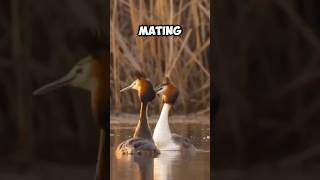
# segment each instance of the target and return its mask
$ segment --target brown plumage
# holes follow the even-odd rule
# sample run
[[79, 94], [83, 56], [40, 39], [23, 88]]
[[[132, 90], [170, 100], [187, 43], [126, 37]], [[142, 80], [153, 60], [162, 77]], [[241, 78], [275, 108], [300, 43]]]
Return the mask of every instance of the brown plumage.
[[159, 96], [161, 93], [161, 102], [173, 105], [176, 101], [179, 95], [179, 92], [175, 85], [172, 83], [168, 77], [165, 77], [161, 84], [157, 87], [155, 91], [156, 91]]
[[106, 116], [105, 113], [108, 113], [109, 109], [108, 97], [109, 91], [108, 84], [109, 78], [109, 74], [107, 70], [108, 64], [107, 57], [108, 53], [106, 52], [104, 53], [99, 54], [99, 56], [93, 56], [93, 64], [92, 68], [93, 76], [95, 76], [98, 82], [98, 86], [94, 95], [91, 99], [91, 106], [94, 118], [99, 125], [101, 127], [105, 129], [109, 127], [107, 127], [107, 122], [108, 120], [103, 116]]
[[132, 89], [136, 90], [141, 102], [140, 111], [140, 115], [138, 124], [135, 130], [133, 138], [127, 140], [119, 144], [116, 150], [117, 157], [124, 155], [142, 155], [155, 156], [159, 154], [159, 151], [155, 145], [152, 138], [151, 130], [148, 123], [147, 116], [147, 109], [148, 103], [154, 99], [155, 95], [152, 84], [151, 83], [142, 72], [136, 72], [133, 74], [137, 79], [127, 87], [122, 89], [120, 92], [127, 91], [125, 90]]
[[34, 92], [35, 95], [42, 94], [63, 86], [69, 85], [89, 91], [91, 95], [91, 108], [94, 119], [99, 126], [100, 135], [99, 140], [99, 147], [96, 171], [96, 180], [104, 180], [108, 178], [106, 167], [107, 159], [107, 136], [109, 112], [109, 102], [108, 98], [109, 90], [108, 85], [109, 75], [108, 70], [109, 58], [109, 42], [106, 37], [108, 37], [101, 32], [93, 31], [86, 29], [80, 34], [86, 36], [78, 36], [79, 39], [83, 40], [82, 46], [84, 46], [90, 55], [85, 57], [78, 62], [66, 75], [59, 79], [40, 88]]

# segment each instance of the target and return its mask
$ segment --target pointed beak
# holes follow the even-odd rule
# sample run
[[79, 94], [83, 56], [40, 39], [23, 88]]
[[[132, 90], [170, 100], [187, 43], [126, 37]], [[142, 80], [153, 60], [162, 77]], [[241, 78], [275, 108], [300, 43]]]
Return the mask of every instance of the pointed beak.
[[156, 94], [160, 95], [159, 94], [160, 92], [163, 88], [164, 87], [160, 85], [158, 86], [153, 90], [157, 93]]
[[71, 74], [67, 74], [67, 75], [51, 83], [45, 85], [38, 89], [33, 92], [33, 95], [39, 95], [46, 94], [46, 93], [56, 89], [67, 85], [71, 83], [70, 82], [75, 78], [75, 75]]
[[132, 89], [134, 85], [132, 84], [120, 90], [120, 92], [123, 92], [127, 90]]

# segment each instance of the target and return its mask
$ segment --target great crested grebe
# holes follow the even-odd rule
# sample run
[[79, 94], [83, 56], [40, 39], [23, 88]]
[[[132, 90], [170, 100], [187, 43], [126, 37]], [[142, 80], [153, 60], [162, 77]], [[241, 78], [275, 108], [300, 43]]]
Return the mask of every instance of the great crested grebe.
[[174, 104], [179, 94], [178, 90], [171, 82], [167, 76], [160, 85], [156, 88], [156, 92], [161, 98], [163, 105], [159, 119], [154, 130], [153, 137], [155, 143], [158, 148], [162, 151], [177, 151], [194, 152], [196, 149], [192, 144], [190, 140], [187, 138], [177, 134], [171, 133], [170, 127], [168, 122], [169, 112], [171, 108]]
[[96, 171], [96, 180], [105, 180], [108, 178], [106, 166], [107, 160], [107, 142], [106, 144], [107, 136], [107, 125], [109, 114], [108, 109], [109, 103], [107, 98], [108, 90], [107, 85], [107, 81], [109, 78], [107, 71], [108, 46], [104, 43], [106, 39], [99, 39], [102, 40], [97, 48], [91, 54], [91, 55], [82, 59], [63, 77], [36, 90], [33, 94], [36, 95], [44, 94], [50, 91], [60, 87], [67, 86], [67, 85], [83, 89], [89, 91], [91, 95], [91, 108], [94, 119], [99, 125], [100, 130], [98, 158], [97, 162]]
[[150, 81], [146, 79], [146, 76], [141, 72], [136, 71], [135, 75], [137, 79], [130, 85], [120, 90], [120, 93], [130, 89], [136, 90], [140, 99], [141, 103], [140, 110], [140, 115], [138, 124], [135, 130], [133, 138], [127, 140], [119, 144], [116, 151], [116, 155], [123, 155], [127, 154], [134, 155], [146, 155], [155, 156], [160, 153], [157, 147], [156, 147], [152, 138], [151, 131], [148, 122], [147, 117], [147, 113], [148, 103], [152, 101], [155, 97], [155, 93], [152, 85]]

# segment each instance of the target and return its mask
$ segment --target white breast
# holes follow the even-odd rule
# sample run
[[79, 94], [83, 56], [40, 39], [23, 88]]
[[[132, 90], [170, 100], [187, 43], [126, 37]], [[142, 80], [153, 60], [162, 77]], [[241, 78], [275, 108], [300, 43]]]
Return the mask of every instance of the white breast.
[[154, 130], [153, 137], [155, 143], [157, 147], [161, 150], [180, 150], [180, 147], [174, 143], [172, 139], [172, 135], [170, 129], [168, 121], [169, 109], [170, 111], [171, 105], [169, 104], [164, 104], [158, 121]]

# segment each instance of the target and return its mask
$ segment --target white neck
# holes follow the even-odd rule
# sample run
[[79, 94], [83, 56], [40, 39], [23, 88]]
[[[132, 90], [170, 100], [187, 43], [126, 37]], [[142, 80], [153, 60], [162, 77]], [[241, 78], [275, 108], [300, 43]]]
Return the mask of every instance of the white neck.
[[155, 143], [161, 150], [161, 147], [165, 146], [169, 142], [171, 141], [171, 133], [168, 121], [169, 109], [170, 111], [171, 105], [169, 104], [164, 104], [158, 121], [154, 130], [153, 138], [155, 142]]

